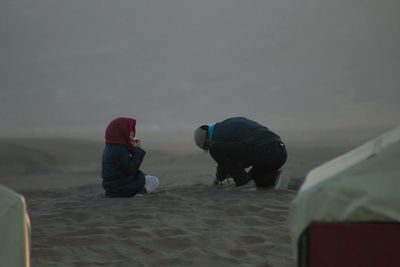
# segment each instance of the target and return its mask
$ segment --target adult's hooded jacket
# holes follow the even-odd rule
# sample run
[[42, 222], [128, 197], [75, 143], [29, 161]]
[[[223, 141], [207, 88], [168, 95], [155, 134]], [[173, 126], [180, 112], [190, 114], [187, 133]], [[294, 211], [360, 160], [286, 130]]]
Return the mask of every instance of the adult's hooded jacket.
[[280, 136], [270, 130], [269, 128], [249, 119], [242, 117], [233, 117], [217, 123], [213, 127], [212, 133], [207, 135], [209, 139], [211, 137], [209, 149], [210, 154], [218, 164], [217, 171], [217, 179], [224, 178], [219, 176], [224, 176], [228, 174], [234, 178], [237, 185], [245, 184], [250, 179], [244, 169], [244, 168], [255, 165], [261, 162], [262, 164], [262, 159], [259, 158], [260, 153], [258, 152], [265, 148], [274, 144], [282, 142]]

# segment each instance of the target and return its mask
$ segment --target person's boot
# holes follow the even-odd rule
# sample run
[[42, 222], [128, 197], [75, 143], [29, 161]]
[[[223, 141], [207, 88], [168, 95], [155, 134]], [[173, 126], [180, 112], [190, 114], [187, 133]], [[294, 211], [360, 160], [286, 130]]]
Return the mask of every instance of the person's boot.
[[234, 179], [236, 186], [242, 186], [246, 184], [252, 180], [252, 178], [248, 175], [246, 171], [244, 171], [234, 176], [233, 174], [232, 177]]
[[269, 187], [275, 185], [275, 184], [278, 180], [282, 172], [282, 170], [278, 170], [271, 172], [261, 177], [255, 177], [254, 180], [257, 187]]

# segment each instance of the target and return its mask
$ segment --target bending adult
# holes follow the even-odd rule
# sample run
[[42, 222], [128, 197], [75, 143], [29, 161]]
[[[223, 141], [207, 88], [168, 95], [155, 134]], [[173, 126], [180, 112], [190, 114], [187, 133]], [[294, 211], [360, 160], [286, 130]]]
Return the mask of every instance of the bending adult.
[[[274, 185], [280, 173], [280, 169], [285, 163], [287, 159], [287, 153], [285, 145], [282, 141], [280, 136], [261, 124], [244, 117], [234, 117], [212, 124], [202, 125], [195, 130], [194, 135], [194, 140], [196, 145], [203, 150], [208, 151], [217, 164], [217, 168], [215, 178], [215, 184], [220, 183], [231, 176], [238, 187], [246, 184], [253, 179], [258, 187], [266, 187]], [[252, 167], [247, 173], [246, 169]]]

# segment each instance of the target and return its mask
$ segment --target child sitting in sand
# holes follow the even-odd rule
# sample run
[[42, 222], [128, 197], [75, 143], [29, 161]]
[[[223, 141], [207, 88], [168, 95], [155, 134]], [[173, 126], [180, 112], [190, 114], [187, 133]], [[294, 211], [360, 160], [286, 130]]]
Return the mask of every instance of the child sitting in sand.
[[102, 185], [105, 191], [105, 197], [132, 197], [139, 193], [150, 193], [159, 187], [159, 181], [157, 177], [145, 174], [139, 169], [146, 153], [141, 147], [141, 141], [135, 137], [136, 133], [136, 119], [120, 117], [111, 121], [105, 132], [105, 146], [102, 157]]

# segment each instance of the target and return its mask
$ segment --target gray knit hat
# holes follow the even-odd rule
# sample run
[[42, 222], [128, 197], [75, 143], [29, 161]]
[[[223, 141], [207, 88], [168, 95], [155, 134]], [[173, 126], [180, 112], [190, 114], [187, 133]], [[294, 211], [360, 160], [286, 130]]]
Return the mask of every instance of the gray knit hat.
[[196, 145], [200, 148], [204, 150], [206, 150], [207, 134], [207, 130], [208, 126], [207, 125], [203, 125], [199, 127], [194, 131], [194, 141]]

